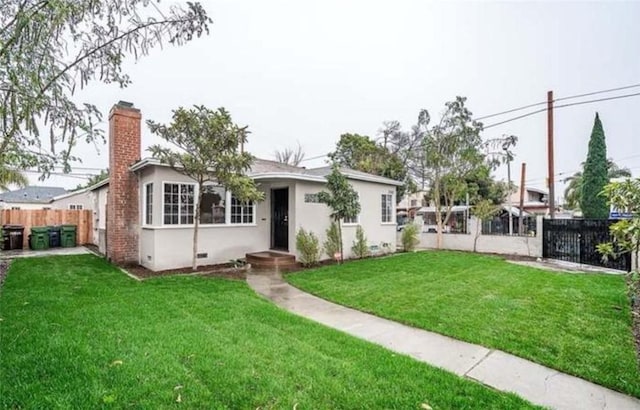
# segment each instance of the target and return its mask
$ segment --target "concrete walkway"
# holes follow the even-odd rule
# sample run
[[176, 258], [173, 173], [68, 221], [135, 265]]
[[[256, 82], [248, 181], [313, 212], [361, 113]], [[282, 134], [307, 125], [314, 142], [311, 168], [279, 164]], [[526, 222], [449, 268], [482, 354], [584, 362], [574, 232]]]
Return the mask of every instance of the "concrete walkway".
[[249, 286], [257, 292], [289, 311], [357, 337], [380, 345], [394, 351], [503, 391], [513, 392], [535, 404], [558, 409], [640, 409], [640, 400], [614, 391], [576, 377], [568, 375], [507, 353], [460, 341], [435, 333], [414, 328], [335, 304], [301, 291], [285, 282], [278, 273], [249, 273], [247, 279]]
[[27, 250], [29, 249], [22, 250], [0, 251], [0, 260], [6, 260], [20, 258], [50, 256], [73, 255], [86, 254], [91, 253], [88, 249], [83, 246], [77, 246], [79, 247], [67, 248], [61, 248], [59, 247], [42, 250]]

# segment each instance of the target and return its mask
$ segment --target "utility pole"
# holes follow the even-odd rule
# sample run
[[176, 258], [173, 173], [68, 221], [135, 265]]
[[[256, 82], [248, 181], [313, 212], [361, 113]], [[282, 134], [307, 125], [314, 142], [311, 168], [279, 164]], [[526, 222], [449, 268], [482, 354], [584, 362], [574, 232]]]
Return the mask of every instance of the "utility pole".
[[519, 235], [524, 235], [523, 222], [523, 211], [524, 201], [525, 183], [526, 167], [526, 163], [523, 162], [521, 168], [521, 180], [520, 187], [519, 210]]
[[511, 172], [510, 165], [511, 161], [509, 158], [507, 161], [507, 169], [508, 173], [507, 174], [509, 193], [510, 193], [509, 197], [508, 208], [509, 216], [508, 214], [509, 228], [509, 235], [513, 235], [513, 225], [512, 198], [513, 194], [511, 186]]
[[550, 214], [550, 218], [554, 220], [555, 214], [555, 203], [554, 158], [554, 145], [553, 102], [554, 104], [553, 95], [553, 91], [548, 91], [547, 98], [548, 129], [548, 139], [547, 143], [548, 153], [548, 175], [549, 195], [548, 199]]

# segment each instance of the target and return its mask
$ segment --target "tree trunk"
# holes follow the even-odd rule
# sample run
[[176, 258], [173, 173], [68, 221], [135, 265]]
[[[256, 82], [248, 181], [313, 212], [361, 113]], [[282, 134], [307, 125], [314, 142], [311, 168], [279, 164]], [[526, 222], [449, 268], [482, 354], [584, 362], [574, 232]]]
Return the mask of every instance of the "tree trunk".
[[337, 219], [336, 221], [338, 230], [339, 238], [339, 248], [340, 258], [339, 263], [341, 264], [343, 260], [344, 255], [343, 254], [343, 242], [341, 224], [341, 219]]
[[443, 225], [441, 215], [440, 193], [439, 186], [440, 182], [438, 179], [434, 188], [434, 199], [436, 219], [437, 233], [436, 231], [437, 237], [437, 241], [436, 248], [441, 249], [443, 240], [442, 235]]
[[478, 219], [477, 221], [476, 234], [474, 240], [473, 253], [477, 252], [477, 241], [480, 235], [481, 228], [482, 224], [482, 221]]
[[194, 230], [193, 235], [192, 266], [192, 270], [195, 271], [197, 270], [197, 264], [198, 242], [198, 231], [200, 219], [200, 204], [202, 196], [203, 188], [203, 183], [199, 181], [198, 188], [198, 193], [194, 206]]

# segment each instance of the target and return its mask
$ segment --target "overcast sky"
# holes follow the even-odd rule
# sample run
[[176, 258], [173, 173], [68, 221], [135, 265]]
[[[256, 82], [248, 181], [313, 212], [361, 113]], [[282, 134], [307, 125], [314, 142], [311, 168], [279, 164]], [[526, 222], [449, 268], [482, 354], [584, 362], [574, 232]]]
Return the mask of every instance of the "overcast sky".
[[[205, 7], [214, 21], [210, 35], [182, 47], [153, 50], [152, 55], [126, 65], [134, 84], [123, 90], [114, 85], [93, 85], [79, 93], [77, 98], [95, 103], [106, 115], [117, 100], [133, 101], [145, 118], [169, 123], [172, 109], [195, 104], [228, 108], [236, 122], [251, 129], [248, 149], [257, 157], [272, 158], [274, 150], [301, 144], [309, 158], [332, 151], [341, 133], [354, 132], [375, 137], [384, 120], [399, 120], [407, 130], [415, 123], [419, 109], [426, 108], [435, 116], [440, 115], [445, 103], [459, 95], [468, 97], [468, 106], [477, 117], [545, 100], [548, 89], [554, 91], [556, 98], [640, 83], [640, 2], [436, 2], [414, 1], [228, 1], [204, 1]], [[570, 174], [584, 161], [595, 112], [599, 112], [605, 128], [608, 156], [640, 175], [640, 96], [558, 109], [555, 116], [556, 172]], [[519, 137], [512, 176], [519, 180], [521, 162], [527, 162], [527, 184], [544, 188], [546, 172], [546, 113], [542, 113], [484, 131], [485, 139], [513, 133]], [[106, 167], [108, 162], [106, 146], [99, 149], [83, 145], [77, 149], [86, 167]], [[82, 179], [53, 177], [44, 183], [74, 188]], [[640, 92], [640, 87], [566, 102], [562, 103]], [[486, 125], [531, 111], [543, 106], [484, 121]], [[157, 142], [144, 126], [143, 149]], [[303, 163], [308, 167], [324, 165], [324, 158]], [[502, 179], [507, 171], [501, 168], [495, 174]]]

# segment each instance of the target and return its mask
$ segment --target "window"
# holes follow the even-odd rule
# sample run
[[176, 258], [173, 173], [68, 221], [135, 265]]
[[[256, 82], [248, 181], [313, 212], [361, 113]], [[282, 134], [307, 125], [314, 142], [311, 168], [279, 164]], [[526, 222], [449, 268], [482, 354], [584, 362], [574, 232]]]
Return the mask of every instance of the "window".
[[12, 205], [11, 210], [19, 210], [22, 209], [18, 206], [13, 206]]
[[193, 224], [194, 220], [194, 184], [182, 184], [164, 183], [164, 224], [174, 225], [181, 224]]
[[304, 202], [307, 203], [320, 203], [317, 192], [312, 194], [305, 194], [304, 197]]
[[69, 210], [83, 210], [83, 205], [79, 204], [69, 204]]
[[389, 223], [393, 222], [392, 215], [392, 200], [393, 194], [381, 194], [381, 221], [384, 223]]
[[356, 217], [348, 218], [344, 218], [343, 221], [344, 224], [358, 224], [359, 220], [359, 215], [354, 216]]
[[411, 199], [411, 205], [409, 206], [413, 207], [416, 207], [417, 205], [417, 199]]
[[147, 183], [145, 186], [145, 224], [152, 225], [153, 221], [153, 183]]
[[250, 224], [254, 223], [254, 204], [252, 201], [246, 202], [242, 202], [232, 196], [231, 199], [231, 224]]
[[226, 221], [226, 192], [223, 187], [211, 186], [203, 186], [203, 191], [200, 206], [200, 222], [203, 224], [224, 224]]

